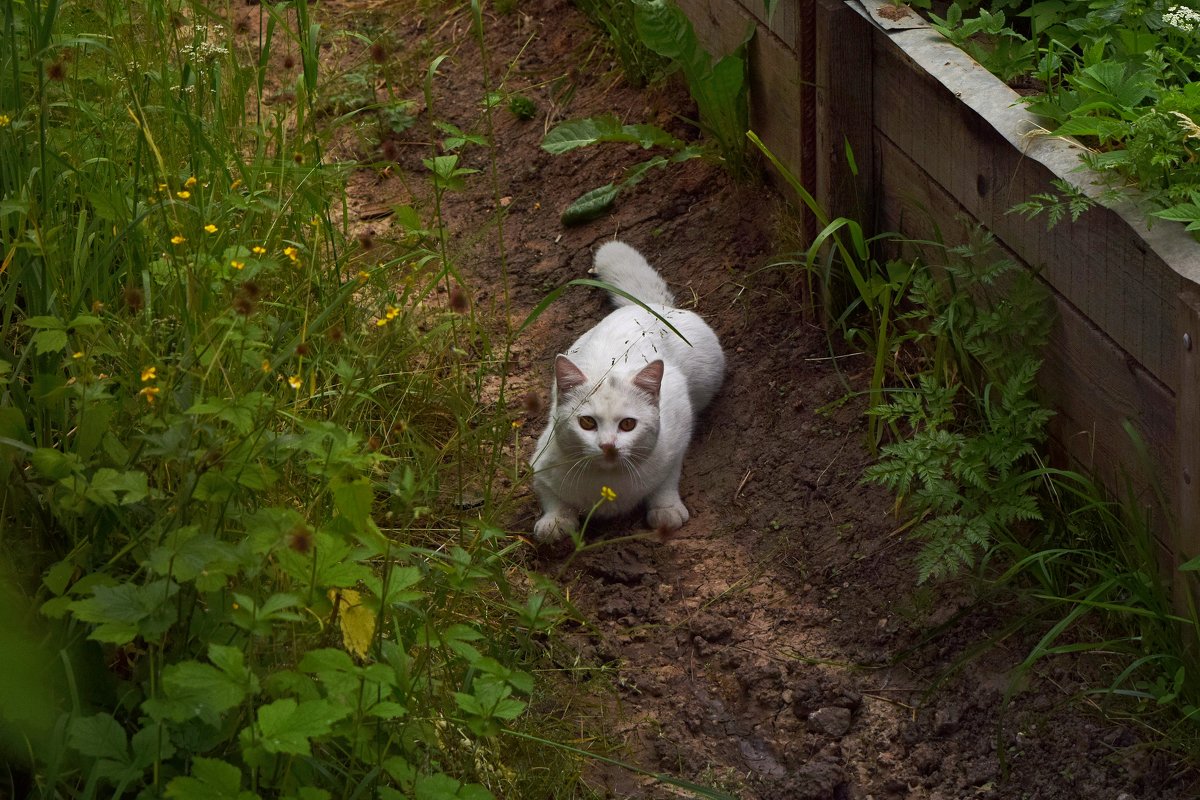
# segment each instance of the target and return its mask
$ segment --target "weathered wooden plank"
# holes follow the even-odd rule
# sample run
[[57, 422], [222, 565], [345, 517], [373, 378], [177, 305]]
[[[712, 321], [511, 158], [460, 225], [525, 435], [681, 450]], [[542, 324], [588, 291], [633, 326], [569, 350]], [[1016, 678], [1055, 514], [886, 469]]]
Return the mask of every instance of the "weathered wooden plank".
[[780, 0], [769, 20], [764, 0], [738, 0], [741, 7], [758, 21], [761, 27], [769, 31], [782, 41], [785, 46], [794, 51], [798, 51], [801, 33], [800, 12], [801, 7], [806, 0]]
[[[812, 192], [832, 216], [847, 216], [872, 225], [875, 218], [874, 163], [871, 45], [872, 24], [841, 0], [816, 0], [814, 39], [821, 44], [816, 50], [815, 77], [816, 98], [814, 183]], [[847, 162], [845, 151], [848, 142], [858, 169], [858, 176], [854, 176]]]
[[[1180, 363], [1180, 382], [1177, 391], [1176, 419], [1177, 429], [1183, 434], [1180, 438], [1176, 471], [1177, 490], [1174, 551], [1176, 556], [1174, 567], [1200, 554], [1200, 436], [1194, 435], [1200, 428], [1200, 287], [1189, 286], [1179, 294], [1177, 323], [1174, 330]], [[1183, 611], [1195, 597], [1196, 582], [1175, 571], [1174, 594], [1176, 607]]]
[[1018, 103], [1019, 98], [958, 50], [931, 31], [910, 30], [887, 34], [877, 30], [874, 36], [874, 113], [877, 130], [913, 159], [973, 217], [988, 220], [990, 229], [1025, 262], [1038, 266], [1049, 284], [1171, 389], [1177, 382], [1178, 363], [1170, 344], [1170, 326], [1152, 322], [1174, 318], [1174, 299], [1184, 280], [1200, 278], [1200, 263], [1193, 243], [1179, 226], [1159, 225], [1147, 231], [1139, 211], [1126, 204], [1090, 210], [1076, 224], [1063, 224], [1047, 234], [1044, 219], [1027, 220], [1007, 210], [1034, 193], [1048, 190], [1051, 179], [1061, 176], [1093, 196], [1101, 192], [1078, 169], [1078, 146], [1061, 140], [1029, 135], [1035, 124]]
[[[1060, 293], [1052, 290], [1056, 320], [1044, 355], [1045, 363], [1039, 379], [1047, 400], [1058, 412], [1051, 424], [1051, 434], [1076, 465], [1096, 474], [1110, 489], [1121, 490], [1128, 475], [1140, 497], [1151, 504], [1158, 487], [1172, 498], [1176, 490], [1168, 476], [1147, 474], [1137, 445], [1127, 434], [1122, 424], [1127, 419], [1143, 440], [1153, 462], [1161, 468], [1174, 463], [1176, 456], [1175, 402], [1171, 392], [1090, 321]], [[962, 229], [956, 219], [971, 213], [885, 137], [879, 137], [879, 198], [883, 228], [915, 238], [939, 237], [951, 242], [963, 240]], [[1003, 254], [1021, 263], [1021, 257], [1001, 243]]]
[[[729, 53], [740, 44], [751, 26], [758, 27], [748, 49], [750, 68], [750, 125], [766, 144], [803, 183], [811, 186], [814, 179], [811, 154], [805, 153], [805, 135], [811, 135], [815, 105], [811, 83], [803, 81], [800, 57], [793, 48], [761, 25], [740, 5], [732, 0], [680, 0], [679, 4], [692, 22], [698, 38], [707, 49], [719, 55]], [[791, 0], [796, 14], [800, 15], [806, 5], [811, 6], [812, 0]]]

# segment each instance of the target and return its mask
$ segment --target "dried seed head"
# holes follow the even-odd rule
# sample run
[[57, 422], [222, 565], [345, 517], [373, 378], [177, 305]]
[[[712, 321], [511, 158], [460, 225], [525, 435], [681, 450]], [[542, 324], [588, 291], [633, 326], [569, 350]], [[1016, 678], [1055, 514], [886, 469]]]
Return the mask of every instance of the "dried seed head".
[[254, 313], [256, 306], [256, 302], [245, 294], [239, 293], [234, 298], [232, 304], [233, 309], [239, 314], [243, 316], [249, 316]]
[[358, 236], [358, 242], [364, 251], [368, 251], [374, 248], [375, 244], [373, 228], [362, 232]]
[[378, 435], [373, 435], [368, 439], [367, 446], [368, 451], [375, 452], [379, 450], [382, 446], [382, 440]]
[[341, 343], [345, 337], [345, 332], [341, 325], [335, 325], [328, 329], [326, 334], [330, 342], [336, 344]]
[[253, 300], [258, 300], [261, 296], [261, 287], [254, 281], [245, 281], [240, 288], [240, 292]]
[[385, 139], [381, 145], [381, 154], [385, 160], [395, 162], [399, 160], [400, 152], [399, 147], [393, 139]]
[[288, 547], [294, 551], [305, 555], [311, 551], [313, 544], [313, 535], [311, 530], [306, 526], [302, 525], [298, 525], [287, 534], [285, 540]]
[[249, 33], [250, 29], [249, 21], [245, 18], [241, 18], [236, 20], [233, 27], [235, 33], [241, 35]]
[[126, 286], [123, 292], [123, 299], [125, 307], [134, 313], [139, 312], [144, 306], [144, 295], [141, 289], [133, 286]]
[[47, 79], [58, 82], [63, 82], [66, 78], [66, 70], [65, 63], [61, 60], [50, 63], [46, 68], [46, 75]]
[[308, 356], [311, 352], [311, 348], [307, 342], [300, 342], [295, 349], [295, 353], [299, 356], [304, 357]]
[[450, 309], [457, 313], [463, 314], [469, 310], [470, 306], [469, 300], [465, 292], [459, 285], [455, 284], [450, 289], [448, 302]]
[[284, 55], [282, 62], [283, 69], [289, 71], [294, 69], [296, 65], [296, 61], [294, 55], [290, 53]]
[[383, 44], [383, 43], [377, 41], [371, 45], [370, 52], [372, 61], [381, 65], [386, 62], [388, 55], [387, 50]]
[[543, 406], [541, 394], [535, 390], [531, 390], [522, 397], [522, 404], [527, 414], [531, 416], [537, 416], [541, 414]]

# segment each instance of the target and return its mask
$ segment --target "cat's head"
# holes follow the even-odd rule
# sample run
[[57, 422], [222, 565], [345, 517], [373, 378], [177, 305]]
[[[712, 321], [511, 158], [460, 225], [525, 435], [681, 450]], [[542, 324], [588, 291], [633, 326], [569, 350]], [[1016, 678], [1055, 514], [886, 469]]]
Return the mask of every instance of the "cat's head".
[[588, 458], [594, 465], [615, 467], [644, 457], [654, 450], [659, 431], [659, 398], [664, 366], [662, 359], [654, 361], [631, 374], [622, 374], [613, 369], [603, 375], [589, 377], [564, 355], [558, 355], [555, 362], [555, 382], [557, 394], [556, 431], [561, 445], [575, 456]]

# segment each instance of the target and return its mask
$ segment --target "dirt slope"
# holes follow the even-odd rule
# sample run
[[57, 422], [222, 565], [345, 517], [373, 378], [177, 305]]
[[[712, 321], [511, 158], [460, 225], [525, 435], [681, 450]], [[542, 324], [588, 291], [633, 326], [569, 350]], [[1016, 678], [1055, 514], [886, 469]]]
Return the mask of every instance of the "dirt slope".
[[[522, 122], [500, 107], [495, 114], [498, 169], [494, 185], [483, 149], [466, 150], [466, 165], [484, 170], [445, 205], [470, 295], [479, 313], [502, 314], [504, 289], [495, 237], [485, 231], [502, 208], [512, 319], [521, 320], [550, 289], [586, 273], [595, 246], [616, 235], [641, 249], [720, 335], [730, 361], [727, 385], [704, 417], [685, 466], [682, 490], [693, 520], [675, 536], [595, 548], [566, 565], [558, 555], [543, 552], [536, 565], [568, 587], [575, 605], [593, 622], [574, 634], [584, 662], [606, 667], [620, 687], [594, 725], [604, 727], [617, 757], [722, 788], [742, 798], [1179, 798], [1195, 796], [1168, 760], [1136, 746], [1133, 732], [1085, 712], [1069, 699], [1092, 664], [1066, 662], [1048, 667], [1002, 713], [1001, 700], [1028, 641], [989, 649], [927, 694], [959, 656], [1003, 622], [1006, 609], [971, 609], [963, 587], [915, 590], [909, 564], [914, 547], [896, 534], [889, 496], [858, 484], [861, 469], [869, 462], [859, 402], [842, 402], [867, 365], [853, 354], [832, 359], [824, 331], [802, 321], [793, 271], [774, 267], [781, 203], [764, 185], [734, 183], [715, 165], [697, 160], [654, 175], [619, 200], [615, 214], [580, 227], [563, 228], [558, 214], [580, 192], [613, 180], [644, 155], [636, 148], [610, 144], [552, 157], [537, 147], [547, 129], [560, 120], [610, 112], [629, 122], [655, 122], [692, 139], [694, 107], [680, 86], [641, 91], [625, 83], [595, 30], [565, 0], [520, 0], [510, 14], [486, 14], [490, 72], [537, 102], [537, 117]], [[476, 132], [481, 129], [482, 65], [465, 8], [426, 19], [405, 4], [327, 2], [324, 11], [344, 26], [369, 25], [389, 31], [409, 53], [450, 54], [434, 83], [436, 118]], [[514, 348], [514, 399], [531, 390], [546, 398], [552, 357], [607, 312], [601, 293], [579, 289], [551, 307]], [[379, 209], [410, 201], [426, 179], [420, 165], [433, 134], [426, 109], [417, 128], [382, 145], [394, 168], [355, 177], [351, 205], [378, 237], [396, 233]], [[622, 771], [598, 769], [591, 779], [600, 794], [617, 797], [679, 796]], [[592, 529], [594, 539], [622, 536], [641, 524], [636, 518]], [[521, 432], [527, 455], [543, 421], [532, 414]], [[529, 529], [538, 509], [531, 495], [516, 528]]]

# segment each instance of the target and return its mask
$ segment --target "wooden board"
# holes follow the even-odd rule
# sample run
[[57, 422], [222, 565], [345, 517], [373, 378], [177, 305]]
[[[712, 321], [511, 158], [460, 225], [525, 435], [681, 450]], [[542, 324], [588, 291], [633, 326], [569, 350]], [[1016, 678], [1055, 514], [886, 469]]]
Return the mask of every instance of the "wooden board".
[[[799, 32], [789, 43], [758, 22], [737, 0], [680, 0], [679, 4], [692, 22], [699, 40], [712, 53], [723, 55], [733, 51], [753, 26], [755, 33], [748, 49], [750, 69], [750, 126], [782, 162], [807, 185], [813, 185], [815, 157], [811, 147], [806, 148], [805, 139], [814, 130], [815, 90], [803, 80], [802, 57], [797, 48]], [[801, 19], [806, 8], [811, 9], [813, 0], [790, 0], [791, 10], [786, 12]], [[759, 0], [746, 0], [751, 5]]]
[[[822, 44], [816, 51], [815, 77], [816, 101], [814, 182], [812, 191], [832, 217], [846, 216], [870, 226], [875, 219], [875, 180], [873, 128], [871, 23], [840, 0], [816, 0], [814, 40]], [[846, 156], [848, 144], [859, 173], [853, 174]]]

